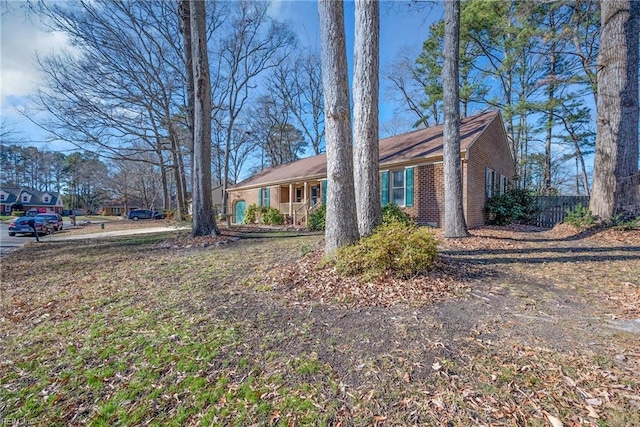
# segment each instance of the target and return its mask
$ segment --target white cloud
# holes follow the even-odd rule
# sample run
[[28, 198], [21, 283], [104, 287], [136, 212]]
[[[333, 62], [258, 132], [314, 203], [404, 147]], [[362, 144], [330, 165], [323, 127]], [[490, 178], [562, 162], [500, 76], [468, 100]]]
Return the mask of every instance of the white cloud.
[[10, 98], [21, 97], [33, 92], [42, 82], [42, 77], [36, 66], [36, 54], [43, 55], [58, 51], [67, 46], [67, 38], [62, 32], [45, 32], [34, 14], [28, 16], [24, 8], [14, 3], [8, 10], [4, 10], [1, 18], [0, 33], [1, 46], [0, 51], [0, 86], [1, 104], [3, 108], [7, 105]]

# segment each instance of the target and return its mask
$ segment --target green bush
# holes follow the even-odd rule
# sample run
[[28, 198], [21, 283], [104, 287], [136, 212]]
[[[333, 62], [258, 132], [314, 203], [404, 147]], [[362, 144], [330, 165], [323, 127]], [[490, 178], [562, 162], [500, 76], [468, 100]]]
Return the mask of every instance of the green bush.
[[277, 209], [265, 206], [257, 206], [255, 203], [247, 207], [243, 220], [243, 224], [254, 224], [257, 222], [267, 225], [282, 225], [284, 222], [284, 215], [277, 210]]
[[396, 204], [388, 204], [383, 206], [381, 211], [382, 223], [387, 224], [398, 223], [406, 225], [413, 225], [414, 223], [410, 217]]
[[567, 209], [566, 211], [567, 215], [563, 222], [577, 227], [582, 228], [590, 226], [595, 224], [595, 218], [588, 208], [588, 207], [578, 204], [572, 209]]
[[262, 213], [261, 220], [262, 223], [268, 225], [282, 225], [284, 222], [284, 215], [278, 210], [274, 208], [270, 207], [266, 209], [266, 211]]
[[324, 231], [326, 222], [326, 204], [322, 204], [321, 206], [312, 212], [309, 216], [307, 224], [307, 228], [312, 231]]
[[640, 228], [640, 216], [633, 213], [628, 212], [616, 215], [612, 220], [612, 228], [617, 231], [631, 231]]
[[379, 226], [372, 234], [351, 245], [338, 249], [337, 254], [336, 268], [342, 273], [348, 275], [362, 275], [363, 279], [370, 280], [381, 276], [387, 272], [399, 278], [408, 278], [431, 268], [436, 260], [438, 242], [430, 229], [396, 222]]
[[263, 214], [267, 212], [267, 207], [260, 207], [255, 204], [247, 206], [243, 220], [243, 224], [252, 224], [256, 223], [258, 219], [262, 217]]
[[512, 223], [527, 223], [533, 220], [539, 211], [536, 195], [532, 191], [524, 189], [510, 189], [501, 195], [497, 195], [487, 199], [486, 206], [486, 210], [489, 215], [488, 223], [492, 225], [506, 225]]

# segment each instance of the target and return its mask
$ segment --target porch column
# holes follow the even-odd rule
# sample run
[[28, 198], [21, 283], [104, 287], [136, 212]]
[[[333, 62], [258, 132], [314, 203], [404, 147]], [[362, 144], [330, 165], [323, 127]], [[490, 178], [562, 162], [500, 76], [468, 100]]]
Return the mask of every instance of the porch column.
[[293, 215], [293, 200], [294, 188], [293, 184], [289, 184], [289, 215]]
[[305, 181], [304, 184], [303, 194], [304, 202], [307, 206], [308, 204], [308, 182]]
[[303, 189], [304, 195], [304, 212], [305, 224], [307, 221], [308, 211], [309, 207], [308, 192], [308, 183], [306, 180], [304, 183], [304, 191]]

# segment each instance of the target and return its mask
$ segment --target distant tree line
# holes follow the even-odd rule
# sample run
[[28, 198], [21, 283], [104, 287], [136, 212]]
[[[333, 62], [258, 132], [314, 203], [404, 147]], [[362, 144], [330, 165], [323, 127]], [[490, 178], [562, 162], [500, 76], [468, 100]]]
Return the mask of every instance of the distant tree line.
[[99, 208], [104, 199], [108, 197], [109, 179], [107, 165], [98, 159], [96, 155], [80, 152], [69, 154], [39, 149], [31, 146], [2, 144], [0, 151], [0, 161], [2, 165], [0, 172], [0, 182], [4, 187], [22, 188], [48, 192], [57, 192], [62, 194], [65, 207], [95, 210]]
[[[117, 199], [126, 199], [135, 201], [145, 207], [163, 207], [163, 195], [161, 177], [158, 168], [151, 163], [132, 162], [121, 160], [105, 160], [90, 152], [80, 151], [68, 154], [21, 144], [0, 144], [0, 184], [4, 187], [22, 188], [48, 192], [57, 192], [61, 194], [66, 208], [98, 212], [105, 203]], [[170, 208], [176, 208], [175, 200], [169, 203]]]

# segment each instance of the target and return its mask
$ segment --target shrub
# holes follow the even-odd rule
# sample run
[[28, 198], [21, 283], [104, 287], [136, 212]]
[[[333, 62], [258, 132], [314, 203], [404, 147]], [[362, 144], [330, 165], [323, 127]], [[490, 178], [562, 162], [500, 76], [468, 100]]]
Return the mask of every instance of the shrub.
[[243, 220], [243, 224], [254, 224], [257, 222], [268, 225], [282, 225], [284, 222], [284, 215], [277, 210], [277, 209], [265, 206], [257, 206], [255, 203], [247, 207]]
[[349, 275], [361, 275], [366, 281], [381, 276], [386, 272], [400, 278], [407, 278], [432, 268], [437, 256], [437, 248], [438, 242], [430, 229], [396, 222], [379, 226], [372, 234], [351, 245], [338, 249], [336, 267], [341, 273]]
[[627, 212], [616, 215], [612, 220], [612, 228], [617, 231], [631, 231], [640, 227], [640, 216], [630, 212]]
[[262, 214], [266, 213], [268, 207], [260, 207], [255, 204], [247, 206], [243, 220], [243, 224], [253, 224], [257, 222], [258, 218], [261, 218]]
[[398, 223], [406, 225], [413, 225], [414, 223], [410, 217], [396, 204], [388, 204], [383, 206], [381, 211], [382, 221], [383, 224], [387, 224]]
[[566, 211], [567, 215], [564, 220], [564, 224], [565, 223], [572, 225], [576, 227], [581, 228], [587, 227], [593, 225], [595, 222], [595, 218], [588, 208], [588, 207], [578, 204], [572, 209], [567, 209]]
[[509, 189], [504, 194], [494, 196], [488, 199], [486, 203], [486, 210], [489, 215], [488, 223], [494, 225], [505, 225], [516, 222], [519, 223], [527, 223], [533, 220], [539, 209], [535, 194], [532, 191], [524, 189]]
[[261, 223], [268, 225], [282, 225], [284, 222], [284, 215], [278, 210], [269, 206], [262, 214], [261, 219]]
[[326, 204], [322, 204], [321, 206], [312, 212], [309, 216], [307, 224], [307, 228], [312, 231], [324, 231], [326, 222]]

